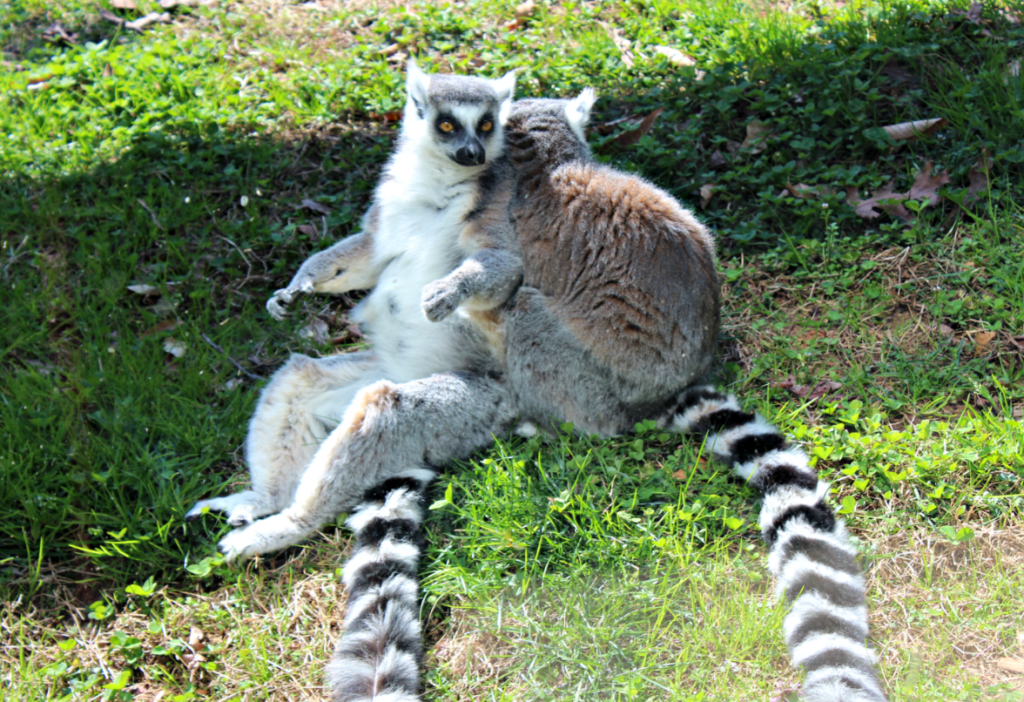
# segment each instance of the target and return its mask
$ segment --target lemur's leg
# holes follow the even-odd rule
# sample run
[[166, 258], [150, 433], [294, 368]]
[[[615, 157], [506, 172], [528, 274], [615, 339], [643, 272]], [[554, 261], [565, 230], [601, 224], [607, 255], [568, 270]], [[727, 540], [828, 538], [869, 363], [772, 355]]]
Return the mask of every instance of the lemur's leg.
[[745, 479], [763, 495], [760, 523], [763, 537], [769, 547], [769, 569], [776, 578], [778, 591], [793, 606], [784, 623], [785, 638], [794, 664], [806, 669], [802, 698], [811, 702], [879, 702], [887, 699], [874, 666], [875, 656], [867, 646], [868, 620], [864, 581], [856, 552], [842, 523], [824, 501], [829, 485], [820, 481], [802, 449], [789, 445], [781, 433], [759, 415], [741, 411], [735, 399], [708, 387], [693, 387], [682, 393], [668, 421], [678, 431], [706, 435], [706, 444], [717, 459], [732, 465], [737, 475]]
[[339, 423], [346, 409], [361, 388], [379, 378], [378, 363], [372, 353], [360, 352], [315, 359], [296, 353], [273, 377], [262, 393], [249, 428], [246, 445], [246, 455], [251, 477], [250, 489], [237, 494], [200, 501], [186, 514], [186, 519], [195, 519], [206, 509], [226, 513], [229, 523], [235, 526], [247, 525], [259, 517], [278, 512], [291, 504], [299, 480], [320, 444]]
[[406, 476], [420, 479], [432, 476], [431, 468], [470, 455], [473, 451], [492, 442], [494, 435], [505, 432], [513, 423], [517, 414], [514, 398], [503, 382], [489, 377], [464, 373], [445, 373], [398, 385], [383, 380], [361, 390], [346, 412], [341, 423], [320, 446], [299, 483], [293, 504], [282, 512], [229, 533], [218, 546], [229, 560], [277, 550], [296, 543], [356, 504], [365, 491], [391, 477]]

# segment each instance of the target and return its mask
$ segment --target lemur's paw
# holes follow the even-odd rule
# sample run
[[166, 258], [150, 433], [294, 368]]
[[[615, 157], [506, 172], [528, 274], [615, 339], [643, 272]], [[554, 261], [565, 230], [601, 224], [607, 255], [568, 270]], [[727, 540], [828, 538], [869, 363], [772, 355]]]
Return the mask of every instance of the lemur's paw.
[[236, 529], [228, 533], [218, 544], [218, 550], [223, 554], [225, 562], [229, 563], [239, 559], [244, 560], [248, 559], [259, 553], [259, 539], [255, 538], [251, 526]]
[[246, 526], [254, 522], [257, 518], [255, 505], [251, 504], [242, 504], [229, 511], [227, 520], [230, 525], [236, 527]]
[[198, 501], [186, 514], [184, 518], [188, 523], [197, 519], [205, 513], [213, 513], [225, 511], [227, 507], [225, 498], [210, 498], [212, 499]]
[[423, 312], [428, 320], [434, 322], [439, 322], [453, 313], [462, 300], [462, 295], [458, 287], [445, 280], [439, 280], [426, 285], [423, 290], [422, 303]]
[[210, 511], [205, 501], [200, 501], [190, 510], [186, 514], [184, 518], [186, 522], [190, 522], [196, 520], [206, 511]]
[[277, 551], [297, 543], [314, 530], [308, 526], [304, 527], [292, 517], [283, 512], [266, 518], [255, 521], [247, 526], [236, 529], [228, 533], [218, 544], [218, 548], [228, 562], [238, 559], [246, 559], [255, 555]]
[[295, 291], [289, 288], [277, 290], [268, 300], [266, 304], [266, 308], [270, 314], [275, 320], [280, 321], [284, 320], [288, 314], [287, 306], [295, 299]]

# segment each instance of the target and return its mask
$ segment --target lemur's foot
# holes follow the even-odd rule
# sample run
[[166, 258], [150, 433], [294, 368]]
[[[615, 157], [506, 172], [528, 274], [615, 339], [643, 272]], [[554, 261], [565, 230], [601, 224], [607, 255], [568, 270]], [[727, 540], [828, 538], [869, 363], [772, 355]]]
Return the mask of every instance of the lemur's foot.
[[277, 511], [268, 505], [254, 491], [247, 491], [228, 496], [199, 501], [185, 516], [185, 521], [193, 521], [206, 512], [219, 512], [224, 513], [229, 524], [236, 527], [250, 524], [260, 517]]
[[450, 316], [462, 301], [464, 295], [457, 285], [445, 279], [441, 279], [426, 285], [423, 290], [422, 301], [423, 312], [429, 321], [438, 322]]
[[307, 536], [313, 529], [302, 526], [285, 513], [281, 513], [256, 521], [247, 526], [230, 531], [218, 544], [218, 550], [224, 555], [226, 563], [238, 559], [246, 559], [258, 555], [276, 551], [297, 543]]

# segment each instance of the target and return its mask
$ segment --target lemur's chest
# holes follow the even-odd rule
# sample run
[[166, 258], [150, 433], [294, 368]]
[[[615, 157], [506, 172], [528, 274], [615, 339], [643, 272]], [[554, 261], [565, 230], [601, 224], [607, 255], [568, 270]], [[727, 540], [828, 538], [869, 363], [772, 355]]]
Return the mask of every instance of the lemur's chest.
[[394, 176], [379, 187], [376, 200], [380, 210], [379, 226], [374, 236], [374, 258], [386, 263], [375, 287], [353, 315], [379, 338], [386, 336], [442, 333], [448, 325], [428, 322], [422, 311], [422, 290], [426, 284], [442, 278], [456, 268], [473, 251], [466, 251], [460, 237], [467, 215], [475, 203], [475, 190], [468, 181], [426, 188], [421, 178], [405, 179]]
[[470, 180], [449, 184], [435, 183], [433, 188], [428, 188], [418, 179], [407, 181], [395, 178], [378, 192], [378, 202], [381, 208], [380, 226], [375, 238], [375, 256], [382, 260], [392, 260], [411, 254], [419, 260], [422, 267], [436, 275], [439, 266], [446, 269], [441, 275], [448, 272], [459, 258], [473, 252], [462, 250], [465, 244], [459, 240], [467, 216], [475, 204], [476, 189]]

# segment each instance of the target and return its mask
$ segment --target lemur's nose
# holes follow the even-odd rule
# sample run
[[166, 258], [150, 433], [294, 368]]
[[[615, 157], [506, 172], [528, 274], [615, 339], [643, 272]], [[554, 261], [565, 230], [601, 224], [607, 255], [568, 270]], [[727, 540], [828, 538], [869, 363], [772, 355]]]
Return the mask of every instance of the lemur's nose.
[[477, 141], [471, 141], [457, 150], [455, 156], [455, 161], [461, 165], [467, 166], [482, 165], [485, 161], [485, 151], [481, 143]]

